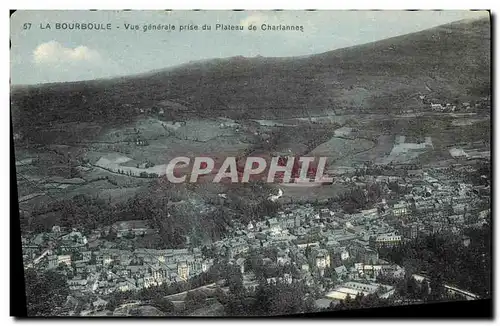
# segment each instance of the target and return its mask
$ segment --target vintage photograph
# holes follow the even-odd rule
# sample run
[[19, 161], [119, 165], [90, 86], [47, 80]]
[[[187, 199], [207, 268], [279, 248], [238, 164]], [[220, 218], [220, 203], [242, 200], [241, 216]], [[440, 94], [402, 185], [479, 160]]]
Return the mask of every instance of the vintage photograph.
[[15, 291], [25, 294], [27, 317], [188, 317], [193, 316], [244, 317], [296, 316], [399, 309], [436, 305], [438, 313], [459, 316], [465, 309], [440, 309], [438, 305], [486, 302], [492, 298], [491, 149], [492, 134], [491, 105], [491, 13], [486, 10], [286, 10], [264, 11], [232, 10], [17, 10], [10, 13], [10, 102], [13, 180], [10, 195], [18, 200], [11, 212], [10, 229], [21, 237], [10, 241], [21, 268], [10, 276], [18, 278]]

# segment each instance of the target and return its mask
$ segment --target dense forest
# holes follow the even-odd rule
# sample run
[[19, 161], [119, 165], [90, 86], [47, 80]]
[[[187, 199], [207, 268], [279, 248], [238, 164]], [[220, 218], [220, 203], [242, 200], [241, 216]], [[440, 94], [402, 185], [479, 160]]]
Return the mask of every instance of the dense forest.
[[[269, 185], [261, 181], [255, 181], [250, 183], [233, 185], [225, 201], [215, 194], [200, 196], [192, 189], [169, 189], [153, 190], [141, 193], [126, 201], [114, 204], [107, 200], [93, 196], [80, 195], [50, 203], [33, 211], [31, 215], [20, 215], [21, 230], [32, 231], [36, 233], [49, 232], [54, 225], [69, 228], [77, 228], [87, 233], [100, 227], [109, 226], [118, 221], [139, 220], [146, 220], [151, 228], [159, 231], [160, 241], [155, 243], [155, 248], [182, 248], [186, 240], [186, 235], [190, 237], [193, 245], [200, 245], [208, 240], [212, 241], [220, 239], [236, 223], [242, 223], [246, 225], [249, 221], [261, 220], [264, 216], [268, 216], [277, 212], [280, 205], [266, 199], [272, 189]], [[50, 216], [50, 218], [40, 218], [40, 216]], [[186, 187], [184, 184], [178, 187]]]
[[56, 271], [51, 271], [41, 272], [31, 269], [24, 270], [26, 293], [26, 299], [27, 315], [40, 317], [47, 316], [55, 316], [55, 310], [60, 309], [65, 302], [69, 293], [69, 288], [63, 275]]
[[479, 229], [466, 229], [463, 235], [470, 238], [470, 245], [464, 245], [461, 236], [457, 236], [445, 234], [436, 234], [418, 238], [404, 243], [399, 246], [390, 248], [383, 248], [379, 250], [380, 257], [403, 266], [408, 274], [415, 273], [426, 273], [433, 284], [445, 284], [463, 289], [479, 295], [485, 298], [491, 297], [491, 280], [492, 276], [491, 253], [491, 225], [486, 225]]

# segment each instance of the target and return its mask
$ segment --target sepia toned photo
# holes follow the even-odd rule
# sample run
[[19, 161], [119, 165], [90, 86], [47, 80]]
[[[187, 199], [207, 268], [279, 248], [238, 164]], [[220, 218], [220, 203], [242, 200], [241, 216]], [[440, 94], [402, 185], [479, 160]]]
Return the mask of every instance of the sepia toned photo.
[[451, 317], [481, 311], [492, 299], [491, 152], [492, 128], [491, 111], [491, 19], [489, 10], [392, 11], [330, 10], [247, 11], [243, 10], [17, 10], [10, 13], [10, 96], [12, 151], [12, 195], [16, 204], [11, 213], [12, 254], [19, 262], [15, 292], [24, 297], [18, 303], [29, 317], [184, 317], [355, 316], [363, 313], [428, 316], [421, 309], [433, 306], [436, 314]]

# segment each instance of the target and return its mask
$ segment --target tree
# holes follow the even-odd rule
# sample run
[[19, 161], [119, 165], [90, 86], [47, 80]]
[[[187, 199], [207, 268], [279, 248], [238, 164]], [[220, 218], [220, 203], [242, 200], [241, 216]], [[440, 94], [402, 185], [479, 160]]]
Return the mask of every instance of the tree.
[[157, 298], [153, 300], [153, 304], [166, 315], [171, 316], [175, 314], [175, 305], [170, 300], [162, 298]]
[[32, 269], [25, 270], [25, 280], [27, 304], [27, 312], [28, 316], [51, 316], [54, 308], [62, 306], [66, 300], [69, 293], [69, 288], [63, 275], [54, 271], [38, 272]]
[[430, 286], [430, 291], [429, 300], [433, 301], [437, 301], [443, 298], [445, 294], [445, 290], [442, 278], [438, 277], [432, 277], [430, 281], [429, 288]]
[[425, 301], [428, 300], [429, 295], [429, 291], [430, 291], [428, 282], [424, 281], [425, 282], [422, 282], [420, 289], [419, 298]]
[[410, 298], [414, 300], [418, 298], [419, 288], [419, 286], [417, 282], [413, 277], [409, 277], [406, 283], [406, 295]]
[[256, 300], [254, 309], [263, 315], [283, 315], [299, 313], [306, 311], [306, 302], [304, 298], [306, 295], [305, 287], [302, 282], [298, 282], [290, 284], [279, 282], [276, 284], [266, 284], [265, 280], [262, 280], [259, 284], [256, 293]]
[[139, 317], [141, 316], [141, 312], [139, 308], [133, 308], [129, 310], [129, 312], [130, 316]]
[[226, 280], [229, 287], [229, 290], [232, 294], [239, 295], [243, 294], [245, 290], [243, 286], [243, 277], [239, 268], [235, 266], [230, 266], [232, 267], [228, 269], [228, 274]]
[[221, 304], [225, 305], [227, 302], [227, 297], [223, 290], [221, 288], [217, 286], [215, 290], [214, 296]]
[[185, 302], [184, 300], [185, 304], [186, 310], [191, 311], [197, 309], [201, 307], [205, 304], [206, 299], [206, 295], [203, 292], [199, 291], [189, 291], [186, 295]]
[[365, 295], [359, 292], [353, 300], [349, 295], [343, 300], [341, 300], [339, 304], [335, 305], [330, 305], [330, 310], [340, 310], [361, 309], [377, 307], [386, 306], [393, 304], [391, 300], [385, 299], [380, 298], [377, 294], [371, 294]]

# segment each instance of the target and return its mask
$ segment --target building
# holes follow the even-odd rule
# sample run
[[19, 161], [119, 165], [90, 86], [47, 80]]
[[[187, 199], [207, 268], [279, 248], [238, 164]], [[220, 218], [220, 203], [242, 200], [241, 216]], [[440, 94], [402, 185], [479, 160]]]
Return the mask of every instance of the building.
[[417, 238], [420, 232], [421, 232], [421, 228], [418, 224], [414, 223], [411, 224], [402, 226], [402, 234], [405, 238], [412, 239]]
[[[445, 290], [450, 294], [453, 294], [463, 298], [467, 300], [475, 300], [480, 299], [480, 295], [475, 294], [458, 288], [445, 284], [444, 285]], [[430, 285], [430, 281], [429, 280], [426, 276], [417, 274], [413, 274], [412, 276], [417, 282], [421, 283], [426, 282]], [[429, 292], [433, 291], [431, 290], [433, 289], [429, 288]]]
[[328, 267], [330, 267], [330, 254], [320, 253], [316, 256], [316, 266], [320, 269], [325, 269]]
[[189, 278], [189, 267], [187, 263], [185, 262], [180, 262], [182, 263], [178, 263], [177, 272], [178, 275], [181, 279], [186, 280]]
[[340, 252], [340, 256], [341, 260], [345, 260], [349, 259], [350, 255], [348, 250], [345, 248], [341, 248]]
[[375, 242], [376, 246], [392, 246], [397, 245], [402, 241], [402, 237], [398, 235], [391, 234], [387, 234], [385, 235], [380, 235], [375, 238]]
[[235, 263], [240, 269], [241, 274], [244, 274], [245, 270], [245, 263], [246, 259], [244, 258], [238, 258]]
[[349, 246], [349, 250], [354, 257], [359, 261], [369, 264], [370, 263], [374, 263], [378, 262], [379, 257], [377, 251], [369, 247], [369, 242], [365, 241], [357, 240], [353, 240]]
[[375, 279], [381, 275], [386, 275], [391, 276], [397, 278], [403, 278], [405, 274], [405, 270], [401, 267], [395, 264], [375, 264], [377, 265], [369, 264], [357, 263], [354, 268], [358, 271], [359, 275], [373, 279]]
[[270, 233], [274, 234], [278, 234], [280, 233], [282, 229], [280, 224], [278, 220], [276, 218], [272, 218], [267, 221]]
[[342, 127], [340, 128], [339, 128], [334, 131], [335, 137], [347, 137], [351, 134], [352, 130], [352, 128], [346, 127]]
[[80, 233], [82, 232], [73, 231], [61, 237], [61, 244], [60, 242], [61, 247], [70, 247], [68, 248], [74, 247], [78, 247], [83, 246], [87, 244], [87, 238]]
[[319, 218], [321, 221], [325, 221], [328, 222], [332, 221], [334, 216], [334, 212], [330, 211], [328, 208], [324, 208], [320, 210], [319, 214]]
[[108, 302], [100, 298], [99, 297], [96, 301], [92, 302], [92, 306], [97, 310], [101, 310], [105, 308], [107, 306]]
[[53, 255], [47, 257], [48, 261], [47, 265], [47, 269], [53, 269], [58, 267], [59, 266], [59, 262], [58, 257], [59, 256]]
[[399, 202], [399, 203], [394, 204], [392, 211], [393, 216], [398, 217], [406, 215], [409, 213], [408, 207], [407, 203], [403, 202]]
[[83, 252], [82, 253], [82, 261], [83, 261], [87, 262], [91, 260], [92, 256], [92, 252], [90, 251], [85, 251]]
[[455, 158], [466, 158], [468, 156], [463, 149], [459, 148], [451, 148], [449, 151], [450, 155]]
[[294, 226], [295, 228], [299, 228], [301, 224], [301, 220], [299, 215], [297, 214], [295, 217], [295, 221]]
[[384, 298], [388, 298], [394, 294], [395, 289], [391, 286], [374, 283], [348, 282], [346, 282], [336, 287], [333, 291], [331, 291], [325, 295], [327, 298], [339, 300], [345, 300], [348, 296], [351, 298], [355, 298], [358, 294], [362, 294], [366, 295], [373, 294], [377, 292], [380, 293], [378, 297]]
[[468, 247], [470, 244], [471, 240], [469, 236], [463, 235], [462, 238], [462, 242], [465, 247]]
[[83, 279], [78, 277], [75, 277], [75, 278], [67, 280], [67, 283], [71, 291], [85, 291], [87, 287], [88, 282], [87, 279]]
[[117, 237], [132, 236], [138, 236], [147, 234], [149, 230], [150, 230], [148, 226], [147, 221], [143, 220], [132, 220], [130, 221], [125, 221], [117, 222], [113, 224], [112, 229], [116, 231]]
[[68, 266], [71, 266], [71, 255], [60, 255], [58, 256], [57, 257], [57, 265], [64, 264]]
[[343, 279], [349, 275], [347, 268], [343, 265], [342, 265], [335, 268], [334, 269], [336, 274], [339, 279]]
[[444, 108], [441, 104], [437, 103], [431, 103], [431, 109], [438, 111], [442, 111]]

